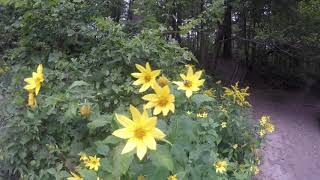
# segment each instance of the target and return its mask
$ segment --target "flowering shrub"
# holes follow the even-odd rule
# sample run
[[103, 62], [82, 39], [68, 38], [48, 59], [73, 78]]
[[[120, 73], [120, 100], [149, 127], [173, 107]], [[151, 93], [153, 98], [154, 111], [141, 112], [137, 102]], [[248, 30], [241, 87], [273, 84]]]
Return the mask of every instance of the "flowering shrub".
[[4, 56], [6, 67], [0, 73], [1, 80], [6, 79], [9, 83], [0, 82], [1, 92], [5, 92], [7, 97], [0, 102], [5, 121], [0, 133], [0, 151], [1, 164], [12, 174], [23, 180], [29, 179], [108, 180], [129, 180], [136, 179], [165, 180], [188, 179], [192, 180], [207, 179], [248, 179], [258, 171], [259, 158], [256, 152], [265, 134], [275, 130], [269, 118], [256, 126], [250, 124], [248, 113], [250, 106], [246, 99], [249, 89], [239, 89], [238, 85], [227, 88], [221, 87], [221, 81], [215, 82], [203, 72], [190, 65], [184, 66], [195, 59], [191, 53], [182, 48], [175, 42], [162, 40], [160, 30], [145, 30], [132, 36], [124, 31], [122, 26], [100, 15], [97, 10], [90, 8], [99, 6], [89, 4], [85, 6], [75, 1], [54, 1], [50, 3], [40, 1], [32, 7], [29, 3], [22, 3], [16, 7], [23, 15], [17, 24], [22, 32], [16, 47], [5, 52]]
[[[140, 73], [132, 73], [133, 78], [137, 78], [132, 85], [128, 84], [132, 89], [127, 95], [127, 103], [119, 104], [116, 108], [105, 110], [101, 109], [109, 99], [101, 99], [101, 89], [85, 81], [75, 81], [64, 91], [56, 92], [45, 87], [50, 83], [50, 70], [39, 65], [37, 70], [32, 77], [25, 79], [29, 96], [26, 108], [22, 108], [22, 101], [15, 100], [16, 112], [7, 126], [6, 134], [1, 134], [1, 141], [10, 145], [1, 148], [4, 160], [13, 172], [17, 172], [21, 179], [38, 179], [67, 178], [68, 180], [95, 179], [194, 179], [247, 179], [258, 172], [259, 158], [256, 153], [263, 137], [261, 131], [272, 132], [274, 129], [269, 116], [263, 116], [256, 129], [248, 122], [248, 109], [243, 105], [248, 103], [245, 98], [241, 98], [241, 103], [234, 99], [240, 95], [231, 95], [230, 91], [225, 91], [218, 83], [209, 85], [210, 89], [205, 88], [201, 70], [194, 73], [193, 67], [187, 65], [187, 75], [179, 74], [183, 81], [173, 81], [179, 79], [177, 74], [162, 74], [161, 78], [169, 75], [172, 79], [166, 78], [165, 84], [159, 85], [157, 79], [161, 72], [160, 70], [153, 70], [148, 62], [145, 66], [135, 64]], [[38, 103], [30, 105], [30, 91], [37, 95]], [[42, 92], [47, 96], [42, 96], [39, 90], [44, 80]], [[12, 139], [8, 138], [14, 133], [19, 133]], [[131, 115], [127, 115], [128, 106]]]

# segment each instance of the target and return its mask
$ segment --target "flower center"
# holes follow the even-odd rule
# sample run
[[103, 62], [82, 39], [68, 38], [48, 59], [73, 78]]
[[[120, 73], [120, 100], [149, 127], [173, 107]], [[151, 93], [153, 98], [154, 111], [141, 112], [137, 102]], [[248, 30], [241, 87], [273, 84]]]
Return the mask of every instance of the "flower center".
[[150, 75], [145, 75], [144, 78], [145, 82], [150, 82], [152, 78], [151, 77]]
[[158, 100], [158, 105], [162, 107], [167, 105], [168, 103], [168, 102], [167, 98], [162, 98]]
[[188, 88], [192, 87], [192, 82], [188, 80], [184, 80], [183, 82], [184, 86], [188, 87]]
[[138, 129], [135, 129], [134, 133], [135, 137], [139, 139], [143, 139], [143, 138], [146, 134], [146, 133], [145, 129], [141, 128], [136, 128]]

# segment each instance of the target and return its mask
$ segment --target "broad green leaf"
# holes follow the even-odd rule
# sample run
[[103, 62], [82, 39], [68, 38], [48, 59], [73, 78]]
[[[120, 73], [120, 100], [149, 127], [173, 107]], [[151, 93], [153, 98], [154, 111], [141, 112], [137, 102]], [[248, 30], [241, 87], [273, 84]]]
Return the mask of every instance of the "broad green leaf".
[[83, 81], [74, 81], [70, 87], [69, 85], [69, 90], [75, 87], [82, 86], [89, 86], [89, 84]]
[[169, 170], [172, 171], [173, 171], [174, 167], [174, 164], [172, 160], [171, 154], [169, 150], [168, 146], [164, 145], [157, 145], [157, 149], [155, 151], [151, 151], [151, 154], [152, 164], [156, 166], [157, 167], [164, 167]]
[[197, 107], [199, 108], [202, 103], [207, 102], [211, 102], [215, 101], [215, 99], [211, 97], [204, 95], [200, 94], [196, 94], [192, 96], [191, 99], [192, 101], [196, 103]]

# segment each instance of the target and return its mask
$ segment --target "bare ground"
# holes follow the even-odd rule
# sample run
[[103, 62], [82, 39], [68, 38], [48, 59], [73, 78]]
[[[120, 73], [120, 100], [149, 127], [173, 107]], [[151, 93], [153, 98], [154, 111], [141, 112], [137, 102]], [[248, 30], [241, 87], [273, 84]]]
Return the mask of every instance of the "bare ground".
[[254, 108], [253, 118], [258, 120], [264, 114], [270, 115], [276, 129], [273, 134], [267, 135], [267, 139], [265, 144], [262, 148], [263, 159], [260, 167], [261, 173], [254, 179], [259, 180], [320, 180], [320, 99], [310, 95], [306, 95], [302, 92], [290, 92], [278, 90], [264, 90], [254, 90], [250, 99], [250, 100]]

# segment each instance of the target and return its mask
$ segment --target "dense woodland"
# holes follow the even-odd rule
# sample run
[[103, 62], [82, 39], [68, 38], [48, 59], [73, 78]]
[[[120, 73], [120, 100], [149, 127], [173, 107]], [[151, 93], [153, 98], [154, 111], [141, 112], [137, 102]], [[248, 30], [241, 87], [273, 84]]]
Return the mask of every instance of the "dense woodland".
[[[31, 1], [14, 1], [1, 0], [2, 4], [8, 4], [1, 7], [0, 30], [1, 34], [0, 49], [0, 55], [4, 56], [9, 48], [15, 47], [26, 38], [32, 39], [32, 45], [24, 44], [31, 51], [35, 49], [47, 55], [51, 49], [56, 48], [75, 53], [89, 43], [86, 38], [87, 34], [81, 31], [89, 26], [86, 22], [94, 16], [108, 17], [124, 26], [127, 32], [133, 36], [144, 29], [159, 29], [163, 37], [169, 40], [174, 39], [183, 47], [187, 48], [194, 53], [201, 65], [214, 74], [219, 59], [228, 59], [232, 58], [240, 61], [241, 66], [250, 71], [266, 73], [272, 78], [278, 78], [287, 80], [291, 78], [296, 79], [302, 83], [305, 78], [318, 78], [319, 70], [319, 56], [320, 2], [316, 0], [299, 1], [295, 0], [281, 0], [277, 1], [269, 0], [198, 0], [194, 1], [186, 0], [169, 0], [165, 1], [145, 0], [132, 0], [128, 1], [114, 0], [106, 1], [102, 0], [84, 1], [80, 0], [70, 1], [62, 1], [66, 6], [53, 9], [49, 9], [59, 1], [33, 1], [37, 3], [30, 10]], [[27, 21], [24, 23], [32, 23], [34, 27], [23, 27], [20, 21]], [[10, 57], [5, 56], [1, 59], [10, 64]], [[71, 4], [78, 2], [82, 5]], [[49, 34], [54, 35], [45, 38]], [[76, 22], [81, 19], [82, 23]], [[94, 28], [93, 23], [90, 28]]]
[[[267, 135], [276, 130], [268, 113], [253, 121], [251, 114], [251, 105], [247, 99], [253, 86], [246, 87], [245, 83], [259, 77], [259, 81], [271, 88], [293, 88], [311, 86], [320, 79], [320, 0], [0, 0], [0, 179], [43, 180], [134, 180], [178, 180], [247, 180], [258, 174], [261, 161], [260, 148]], [[231, 78], [224, 79], [217, 76], [222, 69], [228, 72]]]

